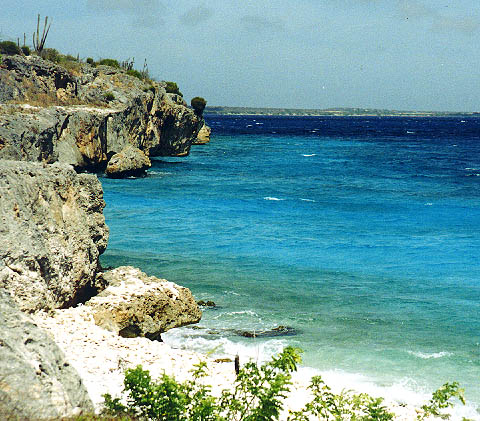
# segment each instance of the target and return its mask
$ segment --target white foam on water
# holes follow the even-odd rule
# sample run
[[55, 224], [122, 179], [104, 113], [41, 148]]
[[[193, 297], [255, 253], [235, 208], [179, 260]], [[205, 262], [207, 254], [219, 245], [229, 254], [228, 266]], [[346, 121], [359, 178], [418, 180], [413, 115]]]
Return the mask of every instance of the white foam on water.
[[[387, 405], [392, 403], [413, 408], [418, 408], [427, 403], [431, 398], [434, 390], [426, 390], [424, 386], [420, 386], [414, 379], [407, 378], [403, 378], [392, 384], [382, 384], [381, 380], [375, 380], [364, 375], [356, 373], [351, 373], [340, 370], [332, 370], [324, 371], [306, 367], [301, 367], [305, 376], [320, 375], [325, 383], [331, 388], [333, 392], [338, 394], [343, 390], [350, 390], [356, 393], [366, 393], [373, 397], [382, 397]], [[446, 411], [452, 415], [450, 419], [456, 421], [460, 421], [464, 418], [475, 420], [480, 420], [480, 414], [473, 405], [468, 403], [464, 407], [460, 402], [456, 402], [454, 408], [450, 408]]]
[[263, 198], [264, 200], [273, 201], [284, 201], [285, 199], [278, 198], [274, 197], [270, 197], [268, 196]]
[[238, 354], [241, 364], [243, 364], [249, 361], [254, 361], [261, 364], [280, 352], [288, 345], [287, 342], [281, 339], [274, 339], [267, 341], [262, 341], [252, 338], [247, 341], [241, 341], [237, 342], [225, 337], [215, 336], [209, 338], [198, 336], [209, 332], [190, 329], [173, 329], [161, 335], [164, 342], [175, 348], [186, 349], [209, 355], [214, 358], [233, 358]]
[[301, 201], [310, 202], [316, 202], [316, 201], [312, 199], [300, 198]]
[[427, 353], [411, 351], [407, 351], [408, 353], [409, 354], [422, 359], [435, 359], [452, 356], [453, 354], [449, 352], [444, 351], [442, 352], [431, 353]]
[[302, 156], [307, 157], [312, 157], [318, 155], [316, 154], [302, 154]]
[[239, 311], [229, 312], [223, 313], [226, 315], [248, 315], [256, 317], [259, 317], [257, 313], [251, 310], [242, 310], [244, 311]]
[[[341, 370], [323, 370], [299, 365], [296, 377], [302, 379], [304, 383], [308, 383], [311, 377], [320, 375], [325, 383], [331, 388], [334, 393], [340, 393], [344, 390], [350, 390], [356, 393], [366, 393], [374, 397], [383, 397], [386, 404], [406, 405], [409, 411], [413, 412], [413, 408], [418, 408], [429, 401], [434, 390], [429, 390], [424, 383], [420, 384], [413, 378], [400, 378], [393, 383], [369, 377], [363, 374], [348, 372]], [[281, 352], [289, 344], [288, 340], [276, 338], [265, 341], [255, 339], [234, 341], [229, 338], [217, 336], [210, 338], [199, 336], [200, 331], [189, 328], [173, 329], [161, 335], [164, 341], [173, 348], [187, 349], [208, 355], [213, 358], [227, 358], [234, 359], [238, 354], [241, 366], [250, 360], [262, 364]], [[480, 414], [474, 406], [468, 403], [464, 406], [457, 401], [454, 408], [447, 411], [452, 415], [451, 420], [460, 421], [464, 418], [475, 420], [480, 420]], [[421, 358], [440, 358], [450, 353], [444, 352], [430, 354], [416, 353]]]

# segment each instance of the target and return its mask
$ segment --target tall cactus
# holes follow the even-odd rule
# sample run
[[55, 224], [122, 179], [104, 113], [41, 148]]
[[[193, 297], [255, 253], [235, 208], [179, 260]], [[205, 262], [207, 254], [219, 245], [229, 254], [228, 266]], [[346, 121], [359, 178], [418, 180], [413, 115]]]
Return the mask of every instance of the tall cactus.
[[52, 23], [49, 24], [47, 29], [48, 20], [48, 16], [45, 17], [44, 27], [43, 30], [41, 39], [39, 34], [40, 20], [40, 14], [38, 14], [37, 21], [37, 26], [36, 35], [34, 31], [33, 36], [33, 45], [36, 52], [39, 53], [43, 50], [45, 43], [51, 24]]

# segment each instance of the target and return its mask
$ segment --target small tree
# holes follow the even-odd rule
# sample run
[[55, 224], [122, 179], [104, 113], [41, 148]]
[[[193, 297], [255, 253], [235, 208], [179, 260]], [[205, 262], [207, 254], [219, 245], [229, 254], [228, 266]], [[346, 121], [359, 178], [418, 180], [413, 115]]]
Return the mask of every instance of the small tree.
[[202, 116], [207, 103], [205, 99], [201, 97], [194, 97], [191, 101], [191, 105], [197, 115]]
[[165, 88], [167, 93], [170, 93], [179, 95], [183, 97], [183, 95], [179, 90], [177, 83], [171, 81], [167, 81], [166, 83], [166, 87]]

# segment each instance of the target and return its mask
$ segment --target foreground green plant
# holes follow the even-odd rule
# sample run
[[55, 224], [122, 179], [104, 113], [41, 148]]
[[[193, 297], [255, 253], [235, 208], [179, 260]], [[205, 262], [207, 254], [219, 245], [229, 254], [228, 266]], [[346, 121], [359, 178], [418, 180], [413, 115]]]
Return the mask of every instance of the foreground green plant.
[[460, 388], [458, 382], [454, 382], [452, 383], [446, 383], [436, 391], [433, 394], [429, 402], [421, 407], [421, 412], [417, 415], [417, 420], [425, 420], [432, 416], [444, 419], [449, 419], [451, 415], [443, 411], [448, 408], [452, 408], [454, 405], [451, 398], [457, 398], [465, 406], [464, 390]]
[[313, 400], [307, 404], [302, 410], [292, 412], [288, 418], [289, 421], [309, 421], [313, 416], [320, 420], [371, 420], [386, 421], [394, 419], [394, 414], [388, 411], [386, 407], [382, 405], [383, 398], [374, 398], [367, 394], [355, 394], [350, 391], [343, 391], [339, 394], [332, 393], [330, 387], [326, 385], [320, 376], [313, 377], [309, 388], [313, 394]]
[[127, 405], [122, 404], [119, 398], [114, 399], [108, 394], [104, 395], [106, 412], [110, 415], [121, 415], [138, 416], [155, 420], [216, 420], [220, 409], [216, 403], [216, 399], [210, 395], [210, 387], [202, 384], [199, 379], [206, 376], [205, 368], [206, 364], [202, 361], [192, 373], [192, 379], [183, 383], [178, 383], [173, 377], [163, 374], [158, 382], [153, 381], [148, 371], [143, 370], [141, 366], [126, 371], [124, 384], [127, 395]]
[[[299, 349], [287, 347], [277, 356], [260, 366], [253, 362], [246, 363], [240, 370], [231, 389], [223, 390], [220, 397], [216, 397], [211, 394], [211, 386], [205, 385], [204, 379], [207, 375], [205, 362], [198, 364], [192, 372], [192, 379], [181, 383], [177, 382], [174, 377], [163, 374], [158, 381], [152, 380], [150, 374], [140, 366], [125, 371], [124, 390], [126, 394], [126, 403], [108, 394], [104, 395], [105, 414], [111, 416], [125, 416], [151, 420], [238, 421], [259, 421], [278, 420], [282, 412], [284, 400], [290, 390], [291, 382], [291, 373], [297, 370], [297, 364], [301, 361]], [[314, 398], [302, 410], [289, 412], [288, 421], [328, 420], [373, 421], [388, 421], [394, 419], [394, 415], [383, 404], [383, 398], [374, 398], [367, 394], [356, 394], [351, 391], [343, 391], [339, 394], [335, 394], [319, 375], [312, 378], [309, 388]], [[457, 398], [464, 404], [463, 390], [456, 383], [447, 383], [435, 392], [429, 402], [417, 410], [417, 420], [420, 421], [436, 417], [449, 420], [450, 415], [444, 410], [453, 407], [452, 399]]]

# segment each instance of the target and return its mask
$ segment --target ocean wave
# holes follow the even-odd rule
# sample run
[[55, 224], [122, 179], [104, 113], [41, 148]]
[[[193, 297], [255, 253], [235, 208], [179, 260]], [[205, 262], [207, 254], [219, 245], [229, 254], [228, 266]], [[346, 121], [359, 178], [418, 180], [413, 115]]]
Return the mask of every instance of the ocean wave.
[[[300, 365], [298, 369], [298, 379], [302, 379], [302, 383], [313, 376], [320, 375], [327, 385], [331, 388], [333, 393], [339, 394], [344, 390], [351, 390], [368, 394], [375, 397], [385, 397], [387, 404], [392, 403], [412, 407], [419, 407], [430, 399], [432, 391], [424, 384], [420, 384], [412, 378], [399, 378], [394, 382], [384, 381], [372, 378], [366, 375], [337, 369], [326, 370]], [[194, 333], [193, 329], [184, 328], [180, 329], [173, 329], [162, 334], [162, 338], [166, 344], [173, 348], [186, 349], [208, 355], [213, 358], [228, 358], [233, 360], [237, 354], [242, 365], [249, 361], [263, 364], [282, 351], [288, 344], [285, 340], [277, 339], [265, 341], [239, 342], [223, 337], [214, 337], [210, 338], [188, 335], [189, 330]], [[451, 410], [452, 420], [459, 421], [464, 417], [475, 420], [476, 410], [472, 403], [465, 406], [457, 405]]]
[[316, 202], [316, 201], [312, 199], [300, 198], [301, 201], [310, 202]]
[[453, 354], [449, 352], [444, 351], [435, 353], [427, 353], [412, 351], [408, 351], [408, 355], [409, 354], [422, 359], [435, 359], [452, 356]]
[[[343, 389], [366, 393], [375, 397], [384, 397], [389, 402], [412, 407], [419, 407], [430, 399], [433, 391], [424, 383], [408, 377], [400, 378], [393, 382], [371, 377], [361, 373], [350, 372], [338, 369], [324, 370], [312, 367], [300, 365], [298, 369], [298, 378], [305, 380], [319, 374], [334, 393], [341, 393]], [[215, 358], [229, 358], [233, 360], [237, 354], [242, 365], [248, 361], [253, 361], [258, 364], [262, 364], [281, 351], [288, 345], [292, 344], [283, 339], [258, 340], [246, 342], [218, 336], [207, 337], [203, 335], [199, 336], [199, 331], [188, 328], [174, 329], [162, 334], [162, 338], [166, 344], [174, 348], [187, 349]], [[464, 416], [468, 419], [476, 419], [476, 408], [467, 402], [466, 406], [456, 405], [451, 412], [453, 421], [460, 421]], [[429, 354], [410, 352], [415, 355], [431, 358], [437, 358], [449, 354], [444, 352]]]
[[180, 329], [173, 329], [162, 334], [163, 341], [173, 348], [187, 349], [204, 354], [208, 354], [213, 357], [218, 358], [233, 358], [238, 354], [242, 364], [248, 361], [254, 361], [258, 363], [262, 363], [268, 360], [273, 356], [281, 352], [288, 344], [284, 339], [274, 339], [266, 341], [257, 340], [246, 342], [238, 342], [225, 337], [213, 336], [211, 337], [199, 336], [198, 331], [186, 328]]
[[229, 315], [244, 315], [244, 314], [258, 317], [258, 314], [255, 312], [251, 310], [242, 310], [244, 311], [239, 311], [227, 312], [224, 314]]
[[173, 173], [164, 171], [149, 170], [148, 173], [148, 175], [170, 175]]
[[318, 155], [316, 154], [302, 154], [302, 156], [307, 157], [312, 157]]
[[264, 200], [273, 201], [284, 201], [285, 199], [278, 198], [274, 197], [270, 197], [268, 196], [263, 198]]

